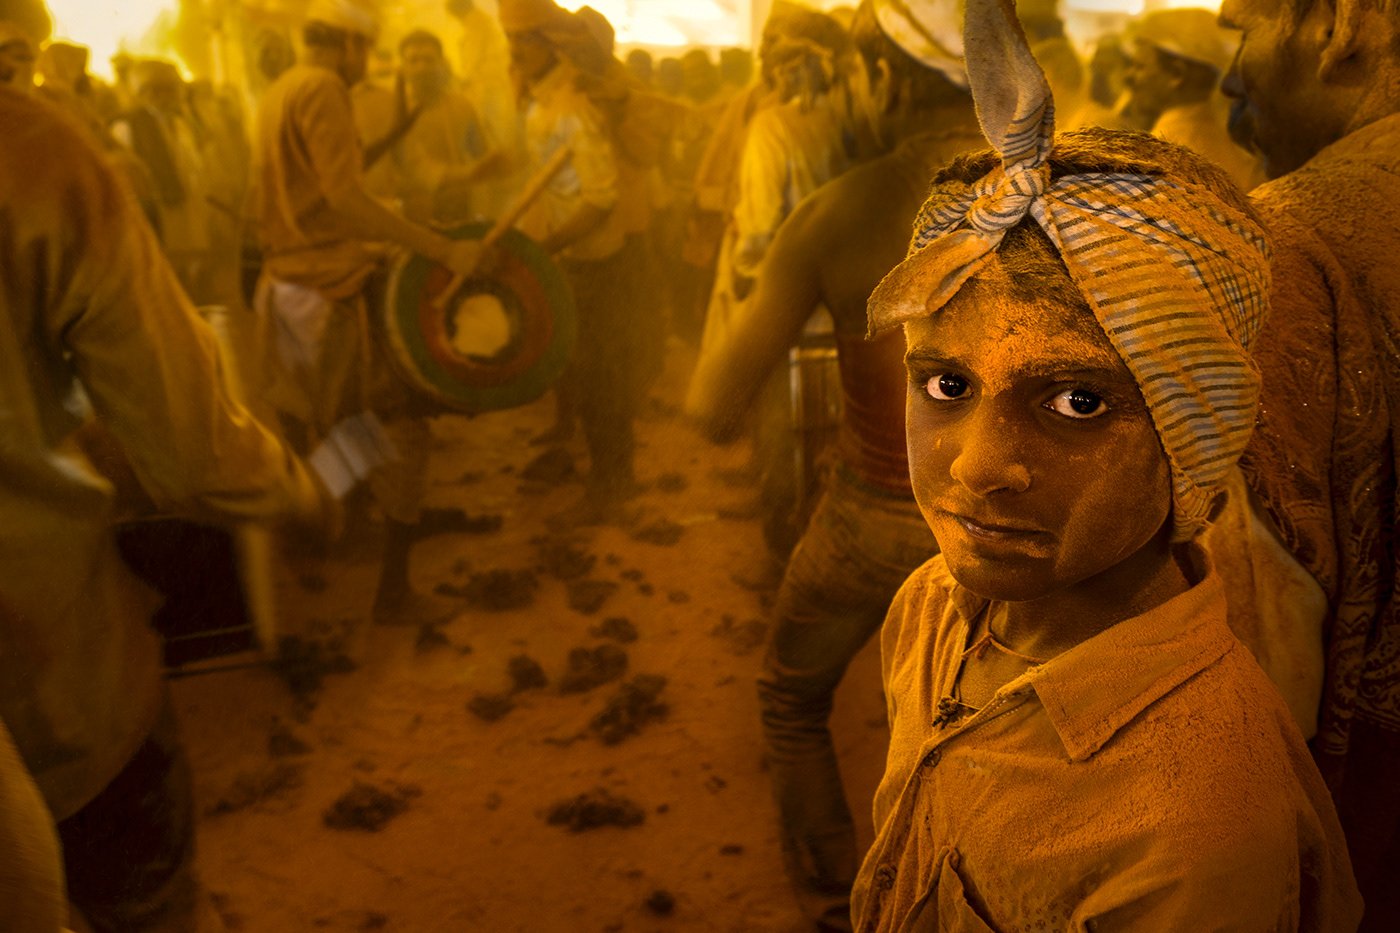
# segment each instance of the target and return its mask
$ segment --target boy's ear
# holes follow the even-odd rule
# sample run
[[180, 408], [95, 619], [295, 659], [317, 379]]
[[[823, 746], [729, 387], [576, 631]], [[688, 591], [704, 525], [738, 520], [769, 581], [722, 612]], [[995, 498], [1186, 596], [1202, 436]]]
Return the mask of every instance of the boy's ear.
[[1330, 12], [1332, 22], [1328, 30], [1327, 43], [1321, 52], [1318, 74], [1319, 81], [1330, 84], [1343, 62], [1358, 51], [1362, 23], [1364, 12], [1362, 0], [1316, 0], [1317, 14], [1324, 15]]

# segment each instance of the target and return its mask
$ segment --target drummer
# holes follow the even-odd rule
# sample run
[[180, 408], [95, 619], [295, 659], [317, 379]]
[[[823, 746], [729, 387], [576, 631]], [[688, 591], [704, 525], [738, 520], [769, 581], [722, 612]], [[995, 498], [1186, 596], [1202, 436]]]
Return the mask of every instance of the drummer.
[[257, 304], [268, 334], [268, 400], [283, 414], [306, 426], [313, 442], [341, 418], [368, 410], [380, 417], [399, 457], [372, 475], [370, 485], [384, 513], [386, 526], [383, 564], [372, 615], [377, 623], [408, 624], [442, 621], [451, 613], [446, 602], [410, 590], [407, 563], [412, 543], [430, 530], [450, 530], [452, 514], [444, 513], [425, 523], [422, 505], [431, 435], [425, 416], [372, 349], [368, 334], [366, 283], [384, 255], [384, 243], [398, 245], [467, 275], [475, 268], [481, 247], [472, 241], [453, 242], [392, 212], [366, 192], [349, 88], [364, 77], [378, 27], [375, 13], [359, 0], [316, 0], [308, 7], [304, 32], [306, 58], [278, 78], [260, 102], [255, 160], [256, 212], [265, 259]]
[[611, 54], [607, 22], [590, 21], [547, 0], [501, 0], [500, 11], [522, 100], [527, 102], [525, 133], [532, 171], [547, 163], [564, 144], [572, 148], [571, 163], [556, 175], [521, 226], [551, 254], [558, 255], [574, 296], [579, 320], [578, 342], [572, 365], [556, 387], [560, 423], [536, 442], [565, 440], [571, 433], [575, 415], [584, 427], [591, 463], [586, 495], [552, 522], [556, 527], [597, 524], [616, 519], [619, 505], [638, 490], [633, 470], [635, 444], [633, 426], [637, 403], [659, 355], [654, 317], [646, 316], [657, 305], [647, 286], [652, 273], [646, 231], [650, 224], [650, 199], [643, 170], [628, 154], [625, 120], [609, 122], [598, 104], [626, 99], [631, 78]]

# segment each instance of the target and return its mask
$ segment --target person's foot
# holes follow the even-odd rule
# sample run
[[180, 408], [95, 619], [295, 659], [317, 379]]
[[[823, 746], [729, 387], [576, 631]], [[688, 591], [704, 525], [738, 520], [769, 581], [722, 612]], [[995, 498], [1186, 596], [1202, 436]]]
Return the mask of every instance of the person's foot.
[[479, 534], [492, 532], [500, 529], [503, 523], [503, 516], [499, 514], [485, 514], [477, 516], [469, 516], [464, 510], [456, 508], [424, 508], [420, 514], [420, 520], [414, 528], [414, 541], [421, 540], [429, 537], [451, 533]]
[[550, 428], [530, 439], [529, 444], [533, 446], [547, 446], [563, 444], [571, 440], [575, 432], [575, 427], [572, 421], [567, 422], [558, 422]]
[[424, 594], [410, 589], [400, 597], [377, 598], [372, 611], [372, 620], [376, 625], [399, 626], [435, 626], [449, 621], [461, 612], [461, 604], [436, 595]]

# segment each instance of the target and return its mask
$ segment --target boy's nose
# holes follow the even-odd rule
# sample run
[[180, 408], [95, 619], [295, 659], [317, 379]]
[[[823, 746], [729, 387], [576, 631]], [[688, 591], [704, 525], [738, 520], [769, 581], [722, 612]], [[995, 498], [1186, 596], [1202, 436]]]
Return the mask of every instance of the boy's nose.
[[990, 411], [984, 413], [979, 411], [963, 419], [959, 450], [950, 467], [951, 478], [979, 497], [988, 497], [1003, 493], [1025, 492], [1030, 486], [1032, 478], [1011, 420]]

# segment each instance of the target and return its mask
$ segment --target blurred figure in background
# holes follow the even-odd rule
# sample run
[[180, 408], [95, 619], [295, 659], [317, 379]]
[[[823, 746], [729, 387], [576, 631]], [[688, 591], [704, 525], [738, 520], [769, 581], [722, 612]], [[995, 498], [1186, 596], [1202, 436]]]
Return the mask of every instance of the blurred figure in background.
[[683, 94], [684, 86], [684, 71], [680, 60], [673, 57], [665, 57], [657, 64], [655, 86], [657, 91], [667, 97], [678, 98]]
[[719, 58], [719, 67], [722, 84], [733, 92], [746, 88], [753, 79], [753, 54], [750, 50], [742, 48], [726, 48], [721, 51]]
[[1076, 124], [1086, 99], [1084, 68], [1074, 47], [1065, 32], [1064, 22], [1059, 12], [1059, 0], [1022, 0], [1016, 6], [1017, 15], [1030, 43], [1032, 53], [1044, 71], [1054, 94], [1057, 118], [1062, 127]]
[[[500, 149], [517, 159], [522, 151], [522, 116], [518, 108], [509, 73], [510, 62], [504, 34], [497, 20], [471, 0], [446, 0], [446, 11], [459, 22], [462, 30], [458, 47], [461, 72], [457, 77], [485, 127], [485, 134]], [[522, 177], [505, 177], [494, 187], [483, 208], [489, 216], [498, 216], [510, 202], [511, 196], [524, 182]]]
[[661, 307], [655, 293], [647, 234], [651, 221], [651, 194], [641, 144], [630, 121], [631, 77], [611, 53], [611, 28], [605, 20], [568, 12], [550, 0], [503, 0], [500, 13], [510, 49], [513, 70], [526, 111], [526, 142], [532, 174], [566, 145], [572, 153], [567, 165], [553, 178], [522, 223], [522, 229], [557, 258], [571, 286], [579, 321], [578, 342], [569, 369], [554, 387], [559, 421], [536, 442], [560, 442], [571, 436], [575, 419], [581, 422], [591, 459], [584, 498], [554, 519], [557, 526], [603, 523], [617, 518], [621, 504], [635, 494], [633, 420], [648, 376], [660, 354], [651, 337], [657, 334]]
[[201, 156], [185, 108], [185, 82], [173, 62], [149, 58], [135, 63], [131, 79], [137, 105], [111, 126], [112, 136], [142, 162], [157, 194], [158, 218], [157, 231], [165, 252], [186, 291], [197, 304], [210, 304], [213, 300], [208, 279], [210, 252], [208, 191]]
[[1130, 129], [1128, 121], [1119, 115], [1127, 100], [1126, 74], [1133, 58], [1124, 50], [1123, 37], [1114, 33], [1098, 38], [1087, 67], [1089, 80], [1088, 97], [1080, 114], [1080, 125], [1095, 125], [1112, 129]]
[[426, 30], [414, 30], [399, 42], [401, 66], [393, 93], [364, 81], [352, 93], [362, 134], [368, 143], [365, 168], [373, 180], [373, 190], [398, 202], [407, 216], [418, 222], [455, 226], [486, 214], [493, 204], [482, 180], [504, 171], [509, 158], [494, 142], [470, 99], [453, 85], [440, 39]]
[[1132, 56], [1123, 78], [1129, 95], [1122, 114], [1140, 129], [1192, 150], [1223, 167], [1245, 192], [1265, 180], [1259, 160], [1230, 139], [1228, 132], [1228, 100], [1218, 92], [1221, 77], [1233, 56], [1239, 37], [1218, 26], [1216, 14], [1202, 8], [1179, 8], [1151, 12], [1132, 24], [1127, 32]]
[[1321, 639], [1326, 675], [1312, 752], [1337, 804], [1365, 907], [1362, 933], [1400, 930], [1400, 797], [1395, 790], [1400, 761], [1400, 574], [1397, 570], [1397, 440], [1400, 436], [1400, 372], [1395, 351], [1400, 318], [1400, 123], [1400, 9], [1376, 0], [1302, 4], [1279, 0], [1225, 0], [1220, 23], [1243, 34], [1221, 88], [1231, 99], [1231, 136], [1262, 155], [1269, 180], [1252, 195], [1273, 235], [1271, 313], [1253, 352], [1263, 376], [1259, 423], [1241, 465], [1281, 539], [1327, 594], [1328, 611]]
[[0, 20], [0, 84], [27, 96], [33, 96], [35, 89], [37, 46], [26, 30], [19, 24]]
[[627, 68], [632, 75], [640, 84], [649, 88], [653, 86], [653, 59], [650, 53], [644, 49], [634, 49], [628, 53], [626, 61]]
[[775, 605], [773, 630], [759, 686], [767, 764], [780, 817], [785, 866], [803, 911], [820, 930], [850, 930], [850, 892], [860, 858], [828, 724], [835, 691], [853, 657], [880, 627], [895, 593], [906, 577], [937, 551], [912, 494], [904, 425], [908, 379], [903, 369], [904, 337], [898, 330], [867, 341], [866, 300], [882, 278], [906, 256], [909, 231], [926, 194], [929, 174], [961, 152], [983, 144], [962, 60], [961, 20], [955, 0], [866, 0], [855, 14], [852, 35], [870, 79], [874, 136], [884, 151], [808, 197], [777, 233], [750, 300], [740, 313], [719, 351], [703, 360], [695, 375], [687, 406], [713, 440], [730, 439], [765, 382], [820, 305], [832, 312], [841, 382], [841, 423], [834, 470], [786, 569]]
[[254, 208], [265, 259], [255, 305], [266, 332], [266, 397], [289, 422], [306, 432], [308, 448], [344, 418], [370, 411], [382, 420], [399, 458], [372, 473], [369, 484], [385, 516], [383, 559], [371, 617], [379, 624], [432, 624], [450, 617], [453, 607], [443, 599], [413, 590], [408, 577], [412, 545], [429, 534], [460, 529], [466, 518], [460, 511], [423, 508], [431, 433], [422, 405], [394, 375], [368, 331], [366, 288], [391, 243], [413, 251], [465, 276], [474, 272], [480, 258], [480, 243], [450, 240], [395, 213], [373, 197], [364, 185], [362, 148], [355, 123], [349, 88], [364, 77], [379, 26], [372, 8], [355, 0], [316, 0], [307, 10], [304, 32], [306, 59], [280, 77], [263, 97], [257, 117]]

